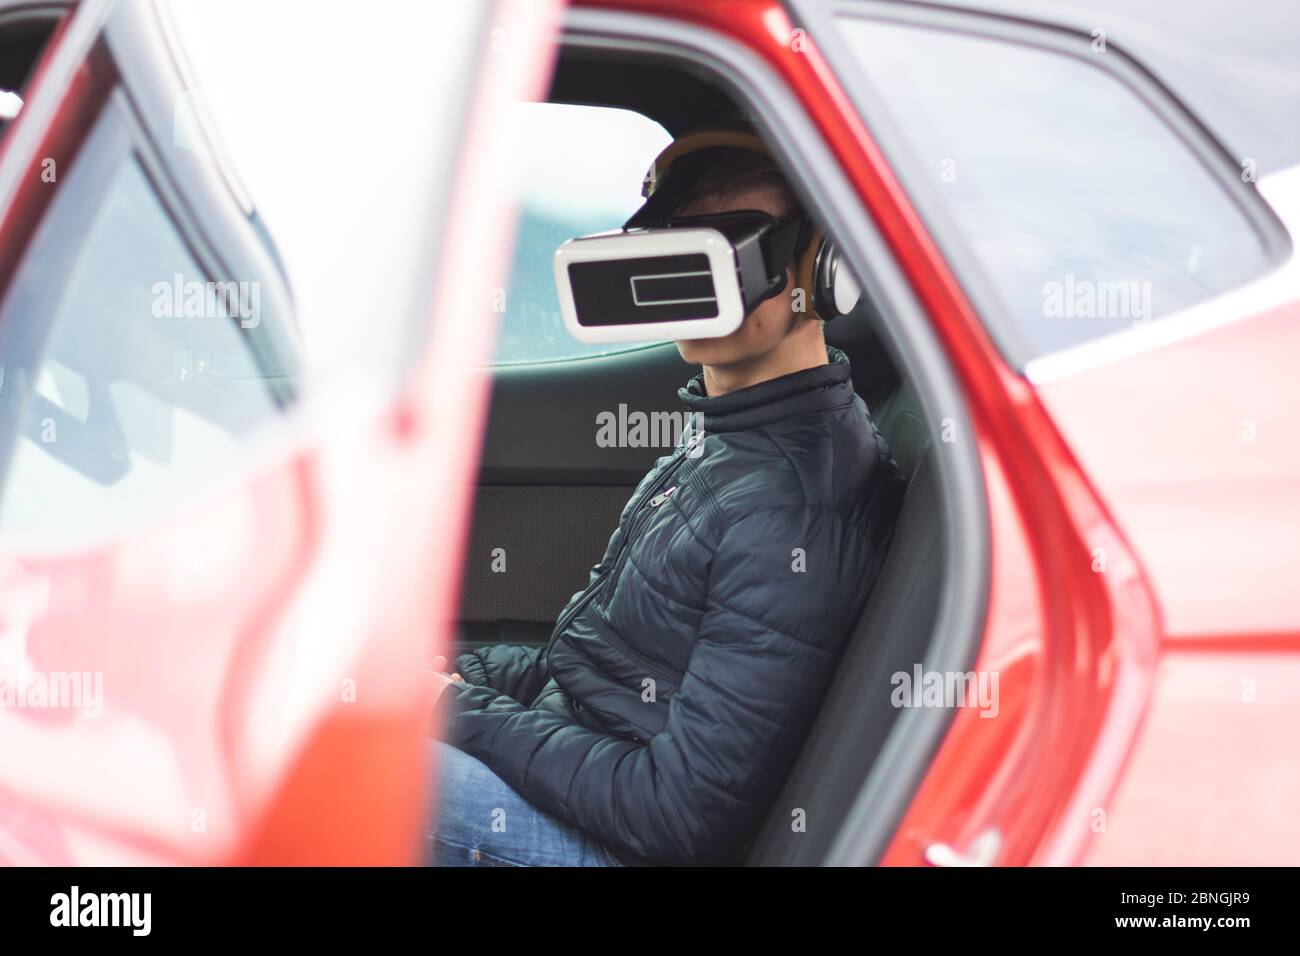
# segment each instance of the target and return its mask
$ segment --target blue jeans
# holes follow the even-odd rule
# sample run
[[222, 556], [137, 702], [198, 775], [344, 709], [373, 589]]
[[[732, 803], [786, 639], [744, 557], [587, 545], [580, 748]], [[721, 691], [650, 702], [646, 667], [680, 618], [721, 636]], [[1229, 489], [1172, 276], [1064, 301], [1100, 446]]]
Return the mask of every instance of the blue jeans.
[[436, 794], [435, 821], [428, 831], [425, 864], [433, 866], [622, 866], [607, 848], [591, 836], [540, 811], [527, 802], [479, 760], [441, 741], [431, 742], [438, 778], [432, 791]]

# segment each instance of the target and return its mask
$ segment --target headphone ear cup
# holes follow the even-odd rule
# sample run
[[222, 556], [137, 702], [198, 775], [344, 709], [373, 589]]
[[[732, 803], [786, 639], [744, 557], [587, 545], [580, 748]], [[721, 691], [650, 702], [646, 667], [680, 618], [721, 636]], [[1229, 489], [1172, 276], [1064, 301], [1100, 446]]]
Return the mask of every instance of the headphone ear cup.
[[861, 295], [861, 288], [849, 268], [843, 263], [837, 246], [831, 239], [822, 239], [813, 263], [812, 284], [814, 308], [821, 317], [828, 320], [851, 311], [857, 304]]

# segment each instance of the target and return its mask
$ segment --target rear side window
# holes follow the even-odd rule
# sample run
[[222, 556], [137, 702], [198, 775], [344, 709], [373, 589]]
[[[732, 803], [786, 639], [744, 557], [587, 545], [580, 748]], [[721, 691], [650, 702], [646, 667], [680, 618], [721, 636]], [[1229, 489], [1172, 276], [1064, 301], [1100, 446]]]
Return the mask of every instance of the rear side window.
[[175, 224], [123, 126], [116, 107], [106, 109], [66, 177], [19, 266], [0, 309], [0, 466], [5, 474], [0, 503], [0, 531], [77, 539], [104, 533], [185, 486], [177, 478], [229, 473], [240, 459], [242, 437], [277, 414], [285, 401], [266, 356], [258, 356], [256, 342], [275, 321], [258, 281], [221, 282], [202, 266]]
[[1016, 363], [1164, 317], [1246, 282], [1269, 268], [1272, 258], [1263, 233], [1240, 205], [1244, 198], [1233, 195], [1232, 170], [1212, 172], [1206, 160], [1122, 80], [1083, 57], [1108, 55], [1082, 41], [1077, 55], [991, 37], [853, 17], [839, 17], [836, 23], [905, 153], [890, 159], [947, 252], [964, 256], [964, 280], [974, 275], [982, 289], [971, 289], [1005, 350]]
[[552, 258], [559, 244], [582, 235], [619, 228], [643, 201], [640, 192], [643, 177], [655, 157], [672, 139], [660, 124], [638, 113], [622, 109], [543, 103], [525, 103], [517, 105], [520, 146], [515, 187], [520, 211], [516, 243], [509, 280], [494, 306], [502, 315], [496, 358], [498, 364], [537, 362], [604, 354], [639, 346], [583, 344], [574, 339], [564, 328], [552, 270]]

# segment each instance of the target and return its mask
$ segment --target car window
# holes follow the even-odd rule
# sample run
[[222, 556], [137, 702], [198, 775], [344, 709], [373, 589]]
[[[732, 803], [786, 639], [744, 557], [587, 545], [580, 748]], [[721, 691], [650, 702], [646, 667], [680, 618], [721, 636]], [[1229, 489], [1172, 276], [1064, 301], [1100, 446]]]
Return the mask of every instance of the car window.
[[891, 155], [892, 164], [922, 210], [939, 210], [944, 218], [934, 232], [947, 251], [958, 242], [992, 296], [983, 306], [994, 332], [1009, 328], [1017, 343], [1000, 342], [1014, 362], [1044, 354], [1164, 317], [1243, 283], [1266, 270], [1272, 261], [1263, 237], [1224, 183], [1178, 134], [1117, 77], [1075, 55], [989, 37], [841, 15], [836, 21], [857, 65], [865, 75], [908, 155]]
[[618, 228], [642, 204], [641, 182], [654, 157], [672, 140], [668, 132], [655, 121], [629, 110], [545, 103], [517, 104], [520, 146], [515, 185], [520, 211], [515, 247], [508, 282], [493, 307], [503, 314], [495, 361], [501, 364], [546, 361], [602, 354], [639, 346], [633, 345], [591, 345], [578, 342], [564, 328], [553, 277], [552, 258], [557, 247], [566, 240], [586, 234]]
[[195, 477], [222, 472], [238, 460], [240, 436], [278, 412], [282, 400], [251, 346], [261, 324], [270, 320], [257, 281], [216, 285], [180, 235], [112, 109], [105, 112], [56, 195], [0, 307], [0, 461], [6, 466], [0, 517], [1, 531], [86, 536], [157, 502], [176, 487], [179, 472]]

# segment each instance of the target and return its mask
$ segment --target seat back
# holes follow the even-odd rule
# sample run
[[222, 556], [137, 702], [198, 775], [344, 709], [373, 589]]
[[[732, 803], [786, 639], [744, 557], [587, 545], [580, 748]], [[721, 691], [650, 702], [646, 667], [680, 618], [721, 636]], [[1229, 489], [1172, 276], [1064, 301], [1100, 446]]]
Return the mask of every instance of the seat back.
[[871, 413], [905, 475], [910, 477], [885, 561], [799, 756], [783, 788], [751, 842], [746, 859], [747, 865], [816, 865], [822, 862], [899, 714], [891, 702], [895, 672], [908, 672], [923, 659], [935, 624], [943, 583], [944, 527], [935, 466], [931, 460], [928, 434], [913, 395], [899, 387], [879, 399]]

